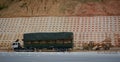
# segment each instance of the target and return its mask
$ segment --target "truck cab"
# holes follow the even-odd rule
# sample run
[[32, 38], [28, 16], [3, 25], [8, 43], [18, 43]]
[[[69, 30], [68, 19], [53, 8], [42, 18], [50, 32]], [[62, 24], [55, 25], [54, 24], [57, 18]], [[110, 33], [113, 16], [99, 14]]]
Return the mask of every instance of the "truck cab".
[[14, 51], [18, 49], [22, 48], [19, 42], [17, 41], [16, 41], [12, 43], [12, 47], [14, 50]]

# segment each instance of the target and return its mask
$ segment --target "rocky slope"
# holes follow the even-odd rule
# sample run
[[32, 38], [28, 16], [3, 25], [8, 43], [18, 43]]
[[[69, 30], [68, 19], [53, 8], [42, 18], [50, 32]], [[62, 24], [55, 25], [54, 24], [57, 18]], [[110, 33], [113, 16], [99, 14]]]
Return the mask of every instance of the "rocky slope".
[[0, 0], [0, 17], [19, 17], [23, 16], [21, 17], [30, 16], [94, 16], [103, 15], [101, 16], [106, 15], [120, 15], [120, 0]]

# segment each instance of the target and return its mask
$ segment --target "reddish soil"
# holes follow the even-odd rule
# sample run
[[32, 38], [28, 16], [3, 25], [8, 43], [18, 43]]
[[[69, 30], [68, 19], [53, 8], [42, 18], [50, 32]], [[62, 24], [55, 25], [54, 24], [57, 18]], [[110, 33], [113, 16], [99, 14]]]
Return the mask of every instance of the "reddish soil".
[[34, 16], [108, 16], [112, 15], [119, 16], [120, 14], [120, 0], [0, 0], [0, 17], [19, 17]]

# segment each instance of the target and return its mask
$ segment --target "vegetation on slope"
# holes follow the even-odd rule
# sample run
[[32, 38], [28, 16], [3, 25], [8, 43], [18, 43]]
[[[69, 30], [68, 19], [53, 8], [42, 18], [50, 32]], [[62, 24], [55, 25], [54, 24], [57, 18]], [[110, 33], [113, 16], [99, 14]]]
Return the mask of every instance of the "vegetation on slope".
[[120, 15], [120, 7], [119, 9], [120, 4], [120, 0], [0, 0], [0, 17], [18, 17], [23, 16], [21, 17], [28, 16], [92, 16], [96, 15], [94, 16], [99, 15]]

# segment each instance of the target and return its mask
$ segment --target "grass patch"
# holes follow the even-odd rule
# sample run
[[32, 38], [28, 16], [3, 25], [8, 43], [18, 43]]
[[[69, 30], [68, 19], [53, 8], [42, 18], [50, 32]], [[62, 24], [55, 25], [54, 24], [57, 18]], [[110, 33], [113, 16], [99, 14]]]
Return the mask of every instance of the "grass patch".
[[20, 7], [22, 8], [27, 6], [27, 3], [23, 3]]
[[66, 10], [74, 10], [76, 5], [79, 3], [75, 1], [70, 1], [72, 2], [64, 2], [64, 3], [60, 5], [60, 8], [61, 12], [65, 13]]

